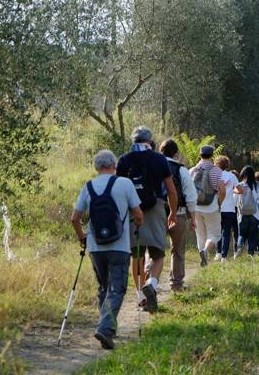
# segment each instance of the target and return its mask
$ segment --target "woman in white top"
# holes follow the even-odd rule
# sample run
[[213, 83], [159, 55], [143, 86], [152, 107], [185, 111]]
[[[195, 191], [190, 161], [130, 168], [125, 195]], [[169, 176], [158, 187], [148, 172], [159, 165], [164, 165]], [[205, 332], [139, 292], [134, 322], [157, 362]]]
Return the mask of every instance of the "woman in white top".
[[241, 182], [234, 191], [238, 194], [244, 194], [247, 189], [251, 189], [256, 204], [255, 205], [254, 213], [248, 214], [242, 214], [241, 209], [238, 203], [238, 224], [239, 234], [238, 239], [237, 250], [234, 254], [234, 259], [241, 254], [241, 251], [247, 240], [248, 246], [248, 254], [253, 256], [257, 245], [257, 241], [259, 221], [259, 210], [258, 206], [259, 192], [259, 185], [255, 179], [255, 172], [253, 167], [248, 165], [243, 168], [240, 173], [240, 178]]
[[217, 166], [222, 170], [222, 178], [224, 182], [226, 190], [226, 195], [220, 207], [221, 217], [221, 240], [218, 242], [217, 253], [214, 260], [219, 260], [223, 261], [227, 259], [232, 229], [235, 224], [237, 219], [236, 214], [236, 205], [233, 194], [234, 189], [238, 184], [239, 182], [237, 178], [232, 172], [228, 171], [230, 164], [230, 160], [227, 156], [221, 155], [215, 158], [214, 163]]

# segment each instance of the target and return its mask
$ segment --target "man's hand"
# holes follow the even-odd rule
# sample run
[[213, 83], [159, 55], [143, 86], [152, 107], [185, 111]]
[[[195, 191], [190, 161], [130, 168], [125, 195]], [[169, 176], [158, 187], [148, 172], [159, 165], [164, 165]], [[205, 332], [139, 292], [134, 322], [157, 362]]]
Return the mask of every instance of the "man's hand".
[[85, 250], [86, 248], [86, 234], [83, 238], [79, 239], [80, 245], [81, 248]]
[[144, 218], [142, 210], [138, 207], [134, 208], [133, 207], [132, 211], [134, 223], [136, 226], [137, 227], [141, 226], [143, 224], [144, 220]]
[[174, 213], [170, 212], [168, 218], [168, 228], [169, 230], [173, 228], [176, 225], [177, 221], [177, 217]]
[[196, 223], [195, 218], [191, 217], [189, 224], [189, 226], [190, 230], [195, 231], [196, 225]]

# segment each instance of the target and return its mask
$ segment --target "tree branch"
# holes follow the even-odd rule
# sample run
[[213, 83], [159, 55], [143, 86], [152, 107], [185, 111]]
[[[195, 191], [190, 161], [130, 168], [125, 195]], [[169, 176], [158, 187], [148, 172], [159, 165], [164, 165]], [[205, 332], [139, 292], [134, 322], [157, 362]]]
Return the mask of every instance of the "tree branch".
[[101, 117], [92, 110], [88, 109], [88, 115], [90, 116], [97, 122], [102, 126], [109, 132], [115, 133], [114, 129], [113, 128], [109, 126], [108, 122], [103, 120]]
[[142, 86], [142, 85], [150, 79], [153, 75], [153, 73], [151, 73], [149, 74], [143, 78], [139, 77], [139, 81], [138, 82], [131, 92], [127, 95], [126, 96], [123, 100], [119, 102], [118, 107], [118, 117], [120, 129], [120, 132], [123, 142], [125, 141], [125, 130], [123, 118], [123, 110], [125, 106], [128, 102], [136, 93]]
[[153, 75], [153, 73], [151, 73], [149, 74], [143, 78], [139, 77], [139, 80], [137, 84], [129, 94], [118, 104], [118, 108], [123, 108], [128, 102], [136, 93], [142, 86], [142, 85], [150, 79]]
[[103, 111], [105, 115], [105, 117], [109, 120], [111, 124], [113, 129], [117, 128], [116, 127], [115, 121], [113, 115], [112, 105], [112, 101], [110, 91], [114, 82], [117, 80], [117, 77], [119, 74], [124, 68], [128, 60], [129, 59], [125, 59], [125, 60], [120, 66], [114, 67], [113, 72], [114, 70], [114, 73], [110, 79], [108, 83], [108, 92], [105, 96], [104, 100]]

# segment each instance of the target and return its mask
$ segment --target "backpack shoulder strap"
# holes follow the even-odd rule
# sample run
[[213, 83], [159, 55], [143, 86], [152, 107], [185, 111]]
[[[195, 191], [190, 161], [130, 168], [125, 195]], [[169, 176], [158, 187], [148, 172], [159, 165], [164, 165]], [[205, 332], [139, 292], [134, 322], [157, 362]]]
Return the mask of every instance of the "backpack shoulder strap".
[[97, 196], [97, 195], [93, 188], [92, 181], [90, 181], [92, 180], [88, 181], [86, 185], [87, 185], [87, 188], [89, 192], [91, 199]]
[[[113, 175], [112, 175], [109, 180], [107, 185], [103, 193], [104, 194], [110, 194], [111, 192], [111, 190], [115, 182], [118, 177], [119, 176]], [[122, 221], [123, 224], [123, 226], [126, 219], [128, 212], [128, 210], [127, 210], [124, 217]], [[115, 204], [116, 206], [116, 203]], [[118, 211], [119, 213], [119, 210]]]
[[[114, 183], [117, 178], [117, 176], [113, 175], [110, 178], [104, 191], [103, 194], [110, 194], [112, 187]], [[92, 198], [93, 198], [99, 195], [94, 191], [92, 183], [92, 181], [91, 180], [87, 182], [87, 186], [89, 193], [91, 197]]]
[[172, 167], [175, 167], [176, 174], [177, 172], [178, 174], [181, 167], [182, 166], [184, 165], [173, 160], [168, 160], [168, 162], [170, 167], [171, 173], [172, 171]]
[[103, 194], [110, 194], [112, 188], [115, 182], [118, 177], [114, 175], [113, 174], [110, 178], [104, 191]]

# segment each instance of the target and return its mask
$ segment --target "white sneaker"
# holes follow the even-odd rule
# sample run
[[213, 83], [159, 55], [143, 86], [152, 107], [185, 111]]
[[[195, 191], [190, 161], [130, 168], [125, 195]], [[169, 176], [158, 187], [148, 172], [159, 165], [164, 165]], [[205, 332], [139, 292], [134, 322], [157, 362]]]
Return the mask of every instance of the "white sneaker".
[[215, 261], [221, 261], [222, 259], [222, 254], [220, 253], [216, 253], [215, 257], [214, 258]]
[[240, 249], [239, 247], [235, 253], [234, 251], [234, 260], [241, 255], [242, 251], [241, 247]]
[[223, 263], [228, 261], [227, 258], [221, 258], [221, 262]]

